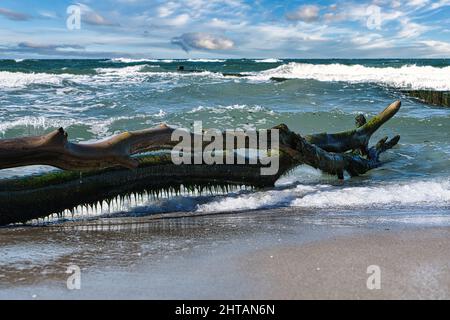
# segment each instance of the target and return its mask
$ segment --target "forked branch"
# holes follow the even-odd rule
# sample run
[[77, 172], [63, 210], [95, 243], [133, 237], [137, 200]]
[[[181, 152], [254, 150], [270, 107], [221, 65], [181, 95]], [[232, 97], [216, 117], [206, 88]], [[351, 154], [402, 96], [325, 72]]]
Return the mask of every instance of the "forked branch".
[[[62, 128], [42, 136], [0, 140], [0, 169], [30, 165], [50, 165], [64, 170], [81, 171], [86, 170], [90, 171], [114, 167], [136, 168], [140, 163], [132, 155], [152, 150], [170, 149], [179, 142], [171, 139], [174, 129], [164, 125], [155, 128], [131, 132], [125, 132], [105, 140], [90, 144], [68, 142], [67, 133]], [[401, 102], [397, 100], [379, 114], [366, 122], [364, 118], [358, 118], [359, 128], [345, 132], [333, 134], [322, 133], [303, 137], [291, 131], [284, 125], [280, 125], [275, 128], [280, 130], [280, 151], [283, 156], [290, 158], [289, 162], [293, 165], [304, 163], [328, 173], [343, 177], [343, 172], [347, 171], [352, 176], [362, 174], [380, 165], [379, 157], [381, 153], [397, 144], [399, 136], [387, 142], [387, 138], [380, 141], [375, 147], [369, 148], [368, 144], [371, 137], [378, 128], [395, 115], [400, 108]], [[362, 150], [361, 155], [346, 152], [351, 150]]]

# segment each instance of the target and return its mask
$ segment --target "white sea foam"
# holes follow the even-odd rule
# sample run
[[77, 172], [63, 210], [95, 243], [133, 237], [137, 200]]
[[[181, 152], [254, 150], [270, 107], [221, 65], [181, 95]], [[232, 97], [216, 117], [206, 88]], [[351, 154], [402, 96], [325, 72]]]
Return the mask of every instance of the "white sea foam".
[[159, 77], [175, 79], [179, 78], [188, 77], [202, 77], [223, 78], [223, 74], [207, 71], [193, 73], [171, 72], [153, 72], [144, 70], [149, 66], [145, 64], [141, 65], [130, 66], [119, 68], [96, 68], [95, 70], [98, 75], [104, 76], [108, 76], [124, 78], [126, 80], [133, 78], [136, 80], [140, 80], [144, 77], [152, 76], [153, 77]]
[[312, 185], [299, 185], [295, 188], [251, 193], [225, 197], [205, 204], [198, 205], [196, 211], [201, 212], [227, 212], [231, 211], [260, 209], [278, 207], [290, 207], [333, 209], [370, 208], [423, 206], [446, 207], [450, 205], [450, 180], [441, 181], [420, 181], [409, 183], [395, 183], [382, 185], [359, 187], [345, 187], [322, 184]]
[[158, 120], [166, 116], [166, 113], [161, 108], [158, 113], [133, 116], [120, 116], [101, 119], [93, 117], [85, 118], [80, 120], [71, 118], [49, 117], [42, 116], [38, 117], [32, 116], [26, 116], [13, 120], [9, 120], [4, 122], [0, 122], [0, 135], [5, 135], [10, 129], [26, 128], [32, 133], [41, 134], [47, 129], [63, 127], [67, 129], [72, 126], [86, 126], [88, 127], [87, 131], [91, 132], [96, 138], [101, 137], [106, 137], [115, 133], [111, 131], [111, 127], [115, 122], [127, 120], [131, 121], [146, 122], [152, 124], [152, 119]]
[[245, 104], [235, 104], [233, 105], [220, 105], [212, 107], [199, 106], [192, 109], [192, 110], [188, 111], [188, 113], [195, 113], [203, 111], [207, 111], [213, 113], [224, 113], [228, 111], [236, 110], [240, 110], [254, 112], [258, 112], [265, 111], [271, 114], [274, 114], [274, 111], [266, 109], [263, 107], [259, 105], [250, 106]]
[[99, 75], [79, 75], [71, 74], [31, 73], [16, 72], [0, 71], [0, 88], [10, 89], [27, 87], [27, 86], [35, 84], [44, 85], [53, 85], [57, 86], [62, 84], [63, 81], [68, 80], [79, 83], [87, 84], [92, 82], [93, 83], [109, 82], [113, 80], [117, 82], [117, 78], [121, 78], [124, 80], [129, 81], [134, 80], [139, 73], [140, 70], [147, 65], [139, 65], [137, 66], [132, 66], [121, 68], [97, 68], [96, 71]]
[[185, 77], [198, 77], [223, 78], [222, 74], [207, 71], [195, 73], [165, 72], [151, 72], [143, 70], [148, 67], [153, 67], [146, 64], [141, 65], [129, 66], [119, 68], [95, 68], [97, 74], [93, 75], [60, 74], [42, 73], [28, 73], [18, 72], [0, 71], [0, 88], [10, 89], [23, 88], [33, 84], [48, 85], [62, 85], [62, 81], [69, 80], [76, 83], [87, 84], [95, 83], [96, 84], [108, 84], [112, 82], [116, 83], [119, 81], [128, 82], [141, 82], [150, 76], [155, 77], [161, 77], [171, 79], [175, 79]]
[[40, 117], [26, 116], [12, 121], [0, 122], [0, 134], [5, 134], [9, 130], [15, 128], [21, 127], [25, 127], [35, 129], [40, 129], [45, 130], [49, 128], [68, 127], [78, 122], [76, 120], [58, 119], [59, 120], [54, 119], [50, 119], [43, 116]]
[[345, 187], [347, 188], [336, 187], [322, 188], [318, 187], [316, 191], [294, 200], [291, 205], [297, 207], [330, 208], [372, 207], [385, 206], [414, 206], [419, 205], [446, 206], [450, 205], [450, 180], [444, 180], [442, 181], [420, 181], [409, 183], [399, 183], [383, 185], [358, 187]]
[[129, 66], [121, 68], [96, 68], [95, 70], [98, 74], [109, 75], [126, 76], [126, 77], [135, 75], [143, 69], [146, 65], [138, 65], [134, 66]]
[[254, 62], [259, 63], [279, 63], [283, 61], [283, 60], [273, 58], [269, 58], [267, 59], [260, 59], [254, 60]]
[[64, 73], [60, 74], [44, 73], [30, 73], [18, 72], [0, 71], [0, 88], [11, 89], [23, 88], [32, 85], [36, 84], [43, 85], [53, 85], [58, 86], [63, 84], [63, 81], [70, 81], [82, 83], [87, 83], [93, 80], [93, 77], [90, 75], [79, 75]]
[[[0, 88], [12, 89], [17, 88], [22, 88], [33, 84], [50, 85], [62, 85], [63, 80], [69, 80], [77, 83], [88, 84], [92, 83], [99, 84], [121, 81], [132, 82], [139, 82], [145, 79], [149, 76], [157, 77], [172, 78], [203, 76], [218, 78], [222, 78], [222, 74], [205, 71], [196, 73], [162, 72], [151, 72], [145, 69], [156, 66], [145, 64], [114, 68], [95, 68], [96, 75], [83, 75], [64, 73], [60, 74], [44, 73], [30, 73], [18, 72], [0, 71]], [[174, 60], [154, 60], [160, 62], [169, 62]]]
[[177, 62], [181, 62], [185, 61], [190, 62], [201, 62], [205, 63], [212, 62], [210, 63], [216, 62], [221, 63], [219, 62], [224, 62], [227, 60], [219, 59], [205, 59], [201, 58], [197, 59], [176, 59], [178, 60], [172, 59], [144, 59], [146, 58], [137, 59], [127, 58], [122, 57], [118, 58], [114, 58], [107, 61], [109, 62], [124, 63], [130, 63], [151, 62], [170, 63]]
[[406, 65], [399, 68], [387, 67], [368, 67], [360, 65], [327, 64], [316, 64], [298, 63], [292, 62], [273, 69], [266, 70], [249, 77], [249, 79], [267, 81], [272, 77], [276, 77], [292, 79], [314, 79], [320, 81], [343, 81], [353, 83], [377, 83], [398, 88], [424, 89], [445, 90], [450, 90], [450, 67], [445, 67], [441, 68], [429, 66]]
[[209, 63], [219, 63], [224, 62], [227, 60], [217, 59], [189, 59], [185, 61], [192, 62]]
[[[305, 79], [313, 79], [321, 81], [343, 81], [353, 83], [377, 83], [399, 88], [450, 90], [450, 67], [439, 68], [428, 66], [417, 66], [413, 65], [396, 68], [388, 67], [384, 68], [370, 67], [359, 65], [345, 65], [339, 64], [321, 65], [294, 63], [289, 63], [278, 67], [249, 75], [248, 79], [256, 81], [266, 81], [273, 77]], [[85, 84], [94, 83], [109, 83], [113, 81], [140, 82], [150, 76], [171, 79], [186, 77], [206, 77], [224, 79], [222, 74], [208, 71], [193, 73], [167, 72], [152, 72], [144, 69], [153, 65], [143, 64], [116, 68], [96, 68], [97, 75], [54, 74], [44, 73], [31, 73], [0, 71], [0, 88], [19, 88], [34, 84], [61, 85], [62, 81], [68, 80]], [[158, 60], [158, 62], [170, 62], [166, 60]]]
[[111, 62], [122, 63], [132, 63], [149, 62], [156, 62], [159, 60], [153, 59], [140, 59], [122, 58], [114, 58], [110, 60], [107, 60]]
[[288, 190], [278, 191], [273, 190], [273, 191], [258, 192], [249, 194], [245, 194], [233, 197], [231, 196], [223, 198], [217, 201], [213, 201], [209, 203], [198, 205], [196, 209], [197, 212], [224, 212], [244, 210], [250, 210], [266, 208], [287, 206], [293, 200], [294, 194]]
[[166, 116], [167, 114], [164, 110], [160, 109], [158, 114], [155, 115], [155, 117], [162, 118]]
[[0, 88], [18, 88], [37, 83], [42, 84], [59, 85], [64, 78], [72, 75], [60, 75], [41, 73], [30, 73], [16, 72], [0, 71]]

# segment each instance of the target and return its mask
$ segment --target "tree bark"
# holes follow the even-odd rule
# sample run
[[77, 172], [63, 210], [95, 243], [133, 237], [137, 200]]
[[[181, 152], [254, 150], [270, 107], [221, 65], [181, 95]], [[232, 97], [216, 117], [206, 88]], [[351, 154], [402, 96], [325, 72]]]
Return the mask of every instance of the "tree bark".
[[[96, 170], [119, 166], [132, 169], [139, 166], [139, 161], [130, 157], [135, 154], [157, 149], [170, 149], [179, 142], [170, 140], [174, 129], [164, 125], [154, 128], [145, 130], [123, 133], [102, 141], [90, 144], [73, 143], [68, 141], [68, 135], [62, 128], [42, 136], [0, 140], [0, 169], [29, 165], [50, 165], [64, 170], [85, 171]], [[303, 137], [290, 131], [285, 125], [280, 125], [275, 128], [280, 130], [280, 150], [289, 155], [299, 163], [304, 163], [331, 174], [335, 174], [342, 179], [344, 170], [349, 172], [352, 176], [362, 174], [379, 165], [379, 154], [395, 145], [400, 137], [396, 137], [388, 142], [380, 141], [379, 146], [369, 149], [368, 144], [371, 137], [375, 131], [397, 113], [401, 105], [400, 101], [396, 101], [368, 122], [363, 118], [356, 118], [359, 128], [349, 131], [332, 134], [324, 133], [311, 135]], [[352, 153], [344, 153], [351, 150], [361, 150], [362, 156]]]
[[68, 141], [68, 135], [62, 127], [50, 133], [42, 136], [0, 140], [0, 169], [30, 165], [48, 165], [67, 170], [95, 170], [117, 166], [122, 166], [128, 168], [136, 168], [139, 162], [129, 157], [134, 154], [147, 151], [154, 149], [169, 148], [174, 144], [169, 140], [174, 129], [162, 124], [160, 127], [145, 130], [130, 132], [125, 132], [105, 140], [95, 143], [89, 144], [73, 143]]
[[352, 150], [364, 150], [363, 154], [367, 154], [369, 140], [375, 131], [377, 130], [397, 113], [401, 106], [401, 101], [395, 101], [380, 113], [367, 122], [359, 116], [358, 116], [356, 120], [359, 127], [353, 130], [333, 134], [323, 133], [305, 136], [306, 141], [319, 147], [327, 151], [332, 152], [340, 153]]

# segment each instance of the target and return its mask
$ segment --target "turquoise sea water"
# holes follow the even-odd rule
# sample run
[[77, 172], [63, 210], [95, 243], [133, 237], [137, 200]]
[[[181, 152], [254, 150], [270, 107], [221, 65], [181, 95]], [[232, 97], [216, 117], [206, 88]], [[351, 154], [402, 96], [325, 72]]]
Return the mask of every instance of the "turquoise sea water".
[[[307, 167], [300, 167], [288, 176], [281, 179], [275, 189], [253, 192], [240, 192], [219, 196], [190, 196], [155, 201], [150, 199], [126, 210], [121, 214], [142, 215], [179, 211], [208, 212], [286, 207], [346, 210], [362, 207], [379, 209], [400, 208], [436, 208], [441, 212], [450, 209], [450, 109], [424, 104], [405, 96], [400, 90], [409, 88], [418, 89], [450, 90], [450, 59], [420, 60], [280, 60], [276, 59], [256, 60], [249, 59], [233, 60], [135, 60], [122, 58], [111, 60], [0, 60], [0, 138], [42, 134], [62, 126], [68, 131], [70, 139], [84, 142], [101, 139], [122, 131], [148, 128], [163, 122], [171, 125], [188, 127], [196, 120], [202, 120], [204, 127], [224, 129], [247, 128], [267, 128], [284, 122], [293, 130], [302, 134], [316, 132], [345, 130], [353, 127], [355, 114], [362, 113], [369, 117], [377, 113], [394, 100], [401, 99], [403, 104], [399, 113], [377, 133], [372, 142], [385, 135], [401, 134], [400, 145], [383, 156], [386, 165], [363, 176], [340, 183], [334, 178]], [[41, 166], [0, 171], [0, 178], [49, 170]], [[222, 73], [243, 73], [245, 77], [225, 77]], [[197, 72], [177, 72], [179, 65]], [[290, 78], [283, 82], [270, 81], [272, 77]]]

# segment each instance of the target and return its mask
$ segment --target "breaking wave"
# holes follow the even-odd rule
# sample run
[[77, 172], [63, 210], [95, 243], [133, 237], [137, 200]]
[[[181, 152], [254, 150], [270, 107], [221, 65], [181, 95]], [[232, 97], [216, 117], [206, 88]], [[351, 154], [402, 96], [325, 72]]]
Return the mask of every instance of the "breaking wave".
[[139, 81], [140, 79], [136, 77], [145, 65], [141, 65], [137, 66], [133, 66], [121, 68], [96, 68], [97, 75], [84, 75], [64, 73], [63, 74], [43, 73], [30, 73], [18, 72], [0, 71], [0, 88], [11, 89], [24, 88], [31, 85], [43, 85], [62, 86], [64, 81], [70, 81], [83, 84], [109, 82], [118, 78], [123, 78], [123, 80], [129, 81], [134, 80]]
[[7, 71], [0, 71], [0, 88], [19, 88], [34, 84], [60, 85], [64, 79], [70, 78], [74, 76], [69, 74], [60, 74], [34, 73], [11, 72]]
[[291, 62], [278, 67], [260, 72], [248, 78], [249, 79], [266, 81], [273, 77], [293, 79], [312, 79], [320, 81], [343, 81], [353, 83], [376, 83], [390, 86], [398, 88], [444, 90], [450, 90], [450, 67], [445, 67], [441, 68], [429, 66], [406, 65], [398, 68], [390, 67], [368, 67], [361, 65], [323, 64], [312, 64]]
[[284, 61], [282, 60], [273, 58], [269, 58], [267, 59], [259, 59], [253, 60], [254, 62], [259, 63], [279, 63]]
[[300, 198], [294, 200], [291, 205], [296, 207], [331, 208], [371, 207], [388, 206], [414, 206], [418, 205], [433, 206], [446, 206], [450, 205], [450, 179], [443, 181], [419, 181], [411, 183], [397, 183], [373, 186], [355, 187], [350, 187], [344, 188], [324, 186], [318, 186], [316, 192], [307, 194]]
[[108, 60], [109, 62], [124, 63], [132, 63], [149, 62], [155, 62], [158, 60], [152, 59], [140, 59], [122, 58], [114, 58], [110, 60]]
[[125, 63], [139, 63], [143, 62], [158, 63], [171, 63], [176, 61], [177, 60], [169, 59], [147, 59], [141, 58], [143, 59], [122, 58], [114, 58], [109, 60], [106, 62]]
[[388, 207], [403, 207], [422, 206], [445, 207], [450, 205], [450, 179], [441, 181], [418, 181], [411, 183], [397, 183], [360, 187], [362, 186], [344, 187], [324, 184], [312, 185], [298, 185], [294, 188], [251, 193], [225, 197], [215, 201], [197, 206], [196, 212], [224, 212], [244, 210], [264, 209], [278, 207], [289, 207], [331, 209], [373, 208]]
[[208, 63], [221, 63], [226, 61], [227, 60], [217, 59], [189, 59], [185, 61], [190, 62]]
[[[410, 65], [396, 68], [392, 67], [369, 67], [358, 65], [328, 64], [312, 64], [291, 62], [271, 69], [251, 74], [245, 77], [252, 81], [267, 81], [274, 77], [292, 79], [310, 79], [327, 82], [340, 81], [352, 83], [375, 83], [402, 89], [417, 89], [450, 90], [450, 67], [439, 67]], [[19, 88], [34, 84], [55, 85], [61, 85], [63, 81], [68, 80], [85, 84], [90, 82], [99, 83], [122, 80], [129, 82], [138, 82], [144, 80], [149, 76], [160, 77], [167, 79], [185, 77], [208, 77], [219, 78], [229, 81], [220, 73], [207, 71], [192, 73], [183, 73], [159, 70], [156, 65], [146, 64], [140, 64], [114, 68], [94, 68], [95, 74], [76, 74], [64, 73], [60, 74], [44, 73], [32, 73], [0, 71], [0, 88]], [[204, 62], [215, 62], [220, 60], [195, 59], [189, 61]], [[161, 63], [170, 62], [167, 60], [154, 60]], [[119, 61], [128, 61], [123, 58]], [[261, 63], [265, 60], [257, 60]], [[128, 60], [134, 62], [139, 60]]]
[[111, 75], [127, 76], [134, 75], [142, 70], [147, 66], [145, 65], [138, 65], [136, 66], [129, 66], [121, 68], [97, 68], [94, 70], [98, 73], [96, 74]]
[[154, 72], [149, 70], [158, 66], [143, 64], [141, 65], [128, 66], [120, 68], [98, 68], [94, 69], [97, 74], [91, 75], [87, 74], [85, 75], [64, 73], [60, 74], [46, 73], [30, 73], [18, 72], [0, 71], [0, 89], [11, 89], [24, 88], [31, 85], [48, 85], [59, 86], [63, 85], [63, 81], [71, 81], [76, 83], [85, 84], [93, 83], [98, 84], [115, 82], [119, 81], [134, 82], [141, 82], [150, 76], [155, 77], [161, 77], [167, 79], [174, 79], [190, 77], [198, 77], [223, 78], [222, 74], [208, 71], [193, 73], [165, 72]]

